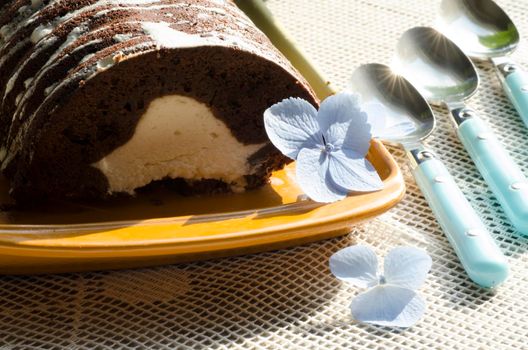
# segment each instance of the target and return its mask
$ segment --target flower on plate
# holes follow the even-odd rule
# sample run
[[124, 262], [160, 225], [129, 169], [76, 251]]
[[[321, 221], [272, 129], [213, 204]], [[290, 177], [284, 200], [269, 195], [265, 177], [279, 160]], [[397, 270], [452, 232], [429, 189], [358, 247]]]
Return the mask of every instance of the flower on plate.
[[345, 92], [328, 97], [322, 102], [318, 112], [308, 101], [298, 98], [290, 98], [276, 104], [267, 109], [264, 114], [265, 129], [272, 143], [285, 155], [297, 161], [296, 166], [296, 179], [302, 190], [313, 200], [319, 202], [332, 202], [345, 198], [349, 192], [364, 192], [380, 190], [383, 186], [382, 181], [372, 165], [365, 157], [370, 146], [371, 132], [366, 113], [360, 110], [358, 96]]
[[329, 262], [331, 272], [339, 279], [361, 288], [369, 288], [353, 299], [350, 307], [354, 318], [361, 322], [385, 326], [410, 327], [420, 319], [425, 311], [425, 302], [416, 292], [424, 282], [432, 264], [430, 256], [423, 250], [411, 247], [397, 247], [389, 251], [384, 261], [384, 274], [378, 274], [378, 263], [376, 255], [370, 247], [363, 245], [357, 245], [340, 250], [332, 255]]

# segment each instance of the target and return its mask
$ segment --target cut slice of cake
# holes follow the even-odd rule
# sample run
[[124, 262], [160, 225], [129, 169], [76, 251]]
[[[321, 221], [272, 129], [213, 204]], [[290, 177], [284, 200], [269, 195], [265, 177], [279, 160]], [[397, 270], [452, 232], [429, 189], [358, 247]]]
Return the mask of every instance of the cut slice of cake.
[[272, 170], [282, 168], [287, 161], [271, 144], [264, 130], [263, 113], [266, 108], [288, 97], [301, 97], [316, 105], [317, 101], [308, 85], [249, 19], [229, 1], [213, 0], [81, 0], [61, 1], [14, 0], [0, 3], [0, 156], [3, 172], [10, 182], [12, 196], [19, 201], [37, 198], [97, 198], [119, 193], [131, 193], [155, 181], [170, 180], [186, 191], [205, 193], [221, 191], [242, 191], [266, 184]]

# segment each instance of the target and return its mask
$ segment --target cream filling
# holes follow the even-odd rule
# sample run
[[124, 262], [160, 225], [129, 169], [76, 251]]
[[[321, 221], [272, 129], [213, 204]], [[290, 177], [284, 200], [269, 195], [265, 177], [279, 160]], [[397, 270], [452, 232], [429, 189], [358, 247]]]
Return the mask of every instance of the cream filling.
[[184, 178], [188, 180], [217, 179], [230, 184], [234, 191], [239, 191], [246, 185], [244, 175], [250, 174], [252, 170], [247, 161], [248, 157], [260, 149], [265, 144], [244, 145], [237, 140], [223, 122], [216, 118], [206, 105], [188, 97], [177, 95], [171, 95], [158, 98], [151, 102], [146, 112], [141, 116], [133, 136], [130, 140], [99, 161], [91, 165], [102, 171], [109, 183], [109, 192], [124, 192], [133, 193], [135, 189], [164, 178]]

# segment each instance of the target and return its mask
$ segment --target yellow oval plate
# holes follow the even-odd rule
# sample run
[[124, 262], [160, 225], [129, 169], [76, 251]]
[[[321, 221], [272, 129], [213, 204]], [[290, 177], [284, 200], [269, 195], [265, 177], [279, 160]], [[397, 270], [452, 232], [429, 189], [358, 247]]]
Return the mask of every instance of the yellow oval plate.
[[[368, 156], [384, 181], [384, 189], [378, 192], [352, 195], [339, 202], [324, 205], [308, 201], [294, 182], [294, 163], [273, 174], [270, 184], [261, 189], [241, 194], [220, 195], [204, 197], [181, 197], [173, 194], [150, 192], [137, 197], [116, 199], [110, 202], [77, 204], [57, 203], [31, 211], [5, 211], [0, 213], [0, 274], [15, 274], [61, 272], [146, 266], [203, 259], [275, 249], [335, 236], [347, 232], [352, 225], [386, 211], [402, 198], [405, 188], [399, 168], [382, 143], [374, 140]], [[8, 198], [5, 188], [0, 188], [0, 201], [6, 202]]]

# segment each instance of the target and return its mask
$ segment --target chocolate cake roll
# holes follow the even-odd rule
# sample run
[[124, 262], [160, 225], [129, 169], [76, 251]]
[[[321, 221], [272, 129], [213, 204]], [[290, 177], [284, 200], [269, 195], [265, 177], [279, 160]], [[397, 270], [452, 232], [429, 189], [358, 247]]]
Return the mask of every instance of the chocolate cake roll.
[[159, 180], [173, 182], [175, 188], [189, 192], [241, 191], [263, 185], [273, 170], [283, 167], [287, 160], [272, 146], [265, 133], [262, 114], [267, 107], [287, 97], [296, 96], [317, 104], [312, 90], [287, 61], [237, 7], [227, 0], [0, 0], [0, 156], [2, 171], [9, 181], [12, 195], [18, 201], [40, 198], [100, 198], [119, 193], [133, 194], [137, 190]]

